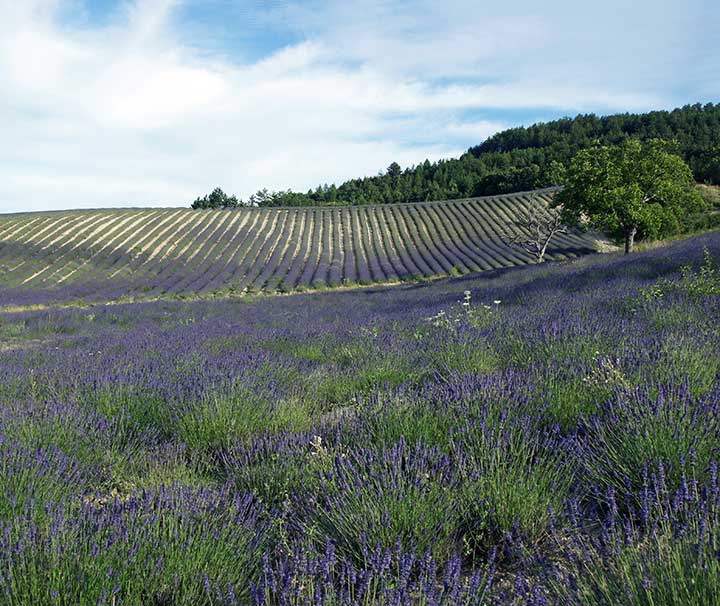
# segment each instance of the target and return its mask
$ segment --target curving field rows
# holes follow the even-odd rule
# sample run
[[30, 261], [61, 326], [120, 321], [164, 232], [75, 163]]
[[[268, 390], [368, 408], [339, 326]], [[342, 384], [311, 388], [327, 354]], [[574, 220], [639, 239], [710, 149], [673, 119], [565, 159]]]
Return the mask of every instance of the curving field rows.
[[[443, 202], [347, 207], [198, 211], [187, 209], [124, 209], [0, 215], [0, 288], [7, 291], [56, 291], [68, 296], [111, 300], [130, 295], [152, 296], [206, 292], [281, 291], [355, 283], [365, 284], [510, 267], [531, 262], [530, 256], [506, 245], [500, 235], [511, 227], [514, 214], [531, 203], [531, 192], [511, 195]], [[577, 256], [594, 250], [592, 240], [573, 232], [556, 238], [547, 255], [550, 260]], [[548, 202], [552, 191], [534, 192], [538, 199]]]

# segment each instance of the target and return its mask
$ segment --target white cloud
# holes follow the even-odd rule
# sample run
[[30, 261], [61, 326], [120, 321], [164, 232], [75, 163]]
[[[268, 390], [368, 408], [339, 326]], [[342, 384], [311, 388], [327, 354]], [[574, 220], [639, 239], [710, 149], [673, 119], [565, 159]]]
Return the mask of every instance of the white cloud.
[[402, 143], [406, 135], [384, 117], [390, 113], [423, 111], [459, 105], [457, 99], [442, 101], [437, 94], [416, 83], [394, 82], [369, 68], [348, 73], [327, 61], [328, 49], [310, 42], [286, 48], [254, 65], [243, 66], [195, 56], [164, 29], [171, 3], [160, 2], [133, 6], [124, 23], [97, 31], [66, 30], [47, 17], [50, 9], [45, 4], [15, 15], [14, 26], [6, 29], [0, 52], [0, 83], [10, 94], [0, 112], [6, 135], [0, 143], [0, 155], [7, 160], [0, 169], [0, 209], [28, 210], [52, 207], [95, 207], [109, 205], [183, 204], [217, 184], [246, 197], [260, 186], [304, 189], [329, 180], [374, 173], [394, 160], [407, 164], [461, 152], [457, 146], [433, 143], [417, 148]]
[[480, 120], [482, 121], [468, 122], [453, 121], [444, 125], [443, 129], [449, 136], [453, 136], [467, 138], [471, 138], [480, 143], [493, 134], [507, 127], [504, 123], [492, 121]]
[[[622, 48], [603, 53], [608, 37], [589, 35], [585, 50], [571, 47], [600, 22], [583, 24], [558, 8], [539, 13], [529, 6], [518, 15], [465, 0], [449, 1], [441, 11], [435, 2], [348, 2], [309, 6], [286, 5], [263, 15], [266, 20], [279, 20], [305, 32], [301, 41], [248, 64], [192, 45], [171, 18], [179, 3], [172, 0], [149, 0], [124, 4], [107, 26], [69, 25], [59, 17], [60, 0], [0, 0], [0, 189], [0, 210], [141, 205], [183, 205], [217, 185], [245, 197], [260, 187], [306, 189], [314, 185], [377, 172], [395, 160], [404, 165], [455, 155], [509, 124], [496, 110], [556, 111], [627, 110], [666, 106], [673, 102], [667, 88], [655, 86], [649, 57], [638, 87], [631, 84], [638, 67], [618, 68]], [[670, 23], [649, 23], [677, 43]], [[588, 73], [582, 57], [599, 65]]]

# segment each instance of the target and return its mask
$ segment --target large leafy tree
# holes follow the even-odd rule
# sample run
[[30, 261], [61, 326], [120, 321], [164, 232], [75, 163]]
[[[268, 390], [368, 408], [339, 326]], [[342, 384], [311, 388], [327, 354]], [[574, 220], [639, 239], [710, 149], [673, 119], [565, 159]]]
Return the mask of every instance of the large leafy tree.
[[595, 146], [579, 151], [572, 159], [563, 179], [564, 187], [555, 197], [555, 205], [560, 206], [563, 219], [570, 224], [584, 224], [607, 232], [624, 240], [626, 253], [632, 252], [636, 235], [652, 238], [677, 232], [684, 215], [701, 210], [706, 205], [696, 188], [691, 170], [681, 157], [673, 153], [669, 143], [656, 139], [643, 142], [632, 138], [616, 146]]
[[192, 203], [191, 207], [194, 209], [208, 209], [235, 208], [244, 206], [243, 202], [235, 196], [229, 196], [219, 187], [213, 190], [210, 194], [203, 197], [199, 197]]

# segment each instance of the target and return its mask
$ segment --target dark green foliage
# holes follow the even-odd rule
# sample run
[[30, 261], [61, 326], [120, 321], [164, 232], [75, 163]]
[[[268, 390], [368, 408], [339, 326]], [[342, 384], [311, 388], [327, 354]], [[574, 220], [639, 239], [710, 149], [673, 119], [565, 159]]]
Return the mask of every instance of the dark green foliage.
[[628, 138], [647, 140], [657, 138], [677, 141], [679, 154], [690, 166], [697, 181], [708, 183], [720, 183], [720, 152], [717, 141], [720, 134], [720, 104], [689, 105], [669, 111], [655, 111], [644, 114], [620, 114], [602, 117], [591, 114], [523, 127], [514, 128], [496, 134], [477, 147], [472, 148], [468, 151], [478, 158], [486, 154], [512, 154], [526, 152], [532, 156], [533, 151], [544, 151], [544, 156], [537, 156], [545, 162], [539, 165], [545, 169], [553, 159], [566, 164], [576, 152], [597, 142], [603, 145], [618, 145]]
[[[269, 191], [266, 187], [249, 196], [249, 206], [260, 207], [294, 207], [311, 206], [315, 204], [308, 201], [305, 194], [293, 192], [291, 190], [283, 191]], [[332, 202], [327, 203], [332, 205]]]
[[236, 196], [229, 196], [220, 188], [215, 188], [210, 194], [201, 198], [199, 197], [192, 203], [191, 207], [194, 209], [209, 209], [232, 208], [237, 208], [245, 205], [243, 201], [238, 199]]
[[554, 205], [562, 208], [562, 217], [569, 224], [583, 223], [593, 228], [604, 230], [625, 240], [625, 253], [632, 252], [635, 235], [653, 237], [676, 234], [680, 229], [680, 221], [683, 216], [703, 209], [705, 202], [695, 186], [690, 169], [680, 157], [672, 152], [666, 142], [656, 139], [644, 143], [631, 138], [616, 146], [595, 146], [578, 152], [571, 161], [564, 179], [564, 189], [557, 194]]
[[556, 178], [556, 164], [567, 165], [577, 152], [594, 144], [617, 145], [629, 138], [644, 140], [658, 138], [676, 141], [678, 153], [689, 165], [696, 181], [720, 185], [720, 104], [690, 105], [670, 111], [656, 111], [643, 114], [620, 114], [602, 117], [591, 114], [509, 129], [496, 134], [477, 146], [472, 147], [459, 158], [422, 163], [402, 170], [396, 162], [392, 163], [385, 172], [375, 176], [352, 179], [339, 185], [322, 185], [305, 193], [287, 191], [267, 192], [255, 201], [260, 206], [299, 206], [409, 202], [462, 198], [530, 190], [559, 184]]

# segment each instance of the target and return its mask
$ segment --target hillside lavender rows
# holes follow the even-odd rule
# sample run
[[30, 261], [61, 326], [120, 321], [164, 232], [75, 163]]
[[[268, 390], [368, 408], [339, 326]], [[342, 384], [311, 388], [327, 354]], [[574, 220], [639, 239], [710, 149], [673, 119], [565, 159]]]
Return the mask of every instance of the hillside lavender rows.
[[4, 312], [0, 317], [0, 603], [12, 605], [385, 604], [712, 604], [720, 594], [720, 491], [717, 466], [720, 411], [720, 274], [713, 264], [720, 256], [720, 233], [686, 240], [629, 258], [612, 255], [386, 288], [196, 302], [168, 301]]
[[[159, 298], [217, 297], [246, 292], [285, 292], [384, 282], [415, 281], [424, 277], [458, 275], [532, 263], [537, 257], [505, 241], [522, 226], [515, 221], [529, 211], [544, 217], [554, 194], [553, 188], [532, 192], [455, 201], [354, 207], [273, 209], [253, 208], [196, 211], [175, 209], [82, 211], [63, 213], [30, 213], [0, 216], [0, 275], [4, 278], [0, 304], [33, 304], [153, 300]], [[596, 251], [592, 236], [573, 230], [556, 236], [548, 248], [548, 259], [568, 259]]]

